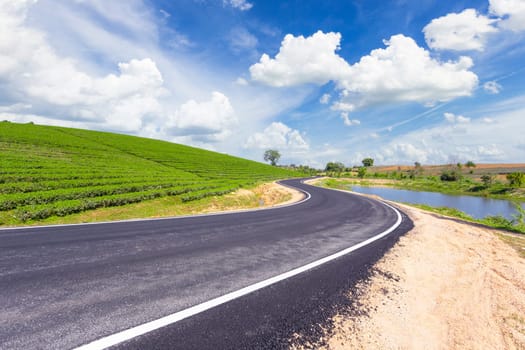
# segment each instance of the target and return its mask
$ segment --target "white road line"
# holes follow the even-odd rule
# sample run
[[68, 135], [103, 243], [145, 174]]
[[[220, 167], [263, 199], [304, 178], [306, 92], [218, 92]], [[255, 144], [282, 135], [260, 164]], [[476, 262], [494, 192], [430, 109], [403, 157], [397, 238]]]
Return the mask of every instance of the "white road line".
[[280, 181], [276, 181], [282, 186], [295, 189], [305, 194], [305, 198], [297, 202], [286, 204], [278, 205], [270, 207], [250, 209], [244, 209], [212, 213], [188, 215], [184, 215], [168, 217], [154, 218], [142, 218], [110, 221], [92, 222], [84, 223], [66, 224], [44, 225], [27, 226], [5, 227], [0, 228], [0, 234], [2, 231], [21, 230], [28, 229], [51, 228], [65, 227], [84, 226], [107, 224], [115, 224], [133, 222], [135, 223], [140, 222], [145, 222], [169, 220], [182, 219], [194, 217], [200, 217], [224, 215], [236, 214], [240, 213], [261, 211], [278, 209], [301, 204], [309, 200], [311, 196], [308, 192], [298, 188], [280, 183]]
[[[395, 224], [385, 231], [362, 242], [331, 255], [298, 268], [251, 285], [186, 309], [120, 332], [111, 335], [97, 340], [77, 348], [74, 350], [92, 350], [105, 349], [131, 339], [177, 322], [200, 313], [248, 294], [294, 276], [312, 269], [326, 263], [348, 254], [377, 240], [387, 235], [395, 230], [402, 223], [402, 217], [399, 211], [392, 206], [384, 202], [380, 201], [381, 203], [390, 208], [397, 214], [397, 220]], [[305, 191], [304, 192], [310, 196], [309, 192]]]

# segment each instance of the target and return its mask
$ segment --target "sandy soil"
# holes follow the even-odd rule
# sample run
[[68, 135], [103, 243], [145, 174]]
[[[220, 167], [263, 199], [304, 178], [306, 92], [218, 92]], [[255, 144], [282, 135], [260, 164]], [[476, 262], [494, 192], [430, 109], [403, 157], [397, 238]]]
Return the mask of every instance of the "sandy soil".
[[[266, 183], [258, 186], [251, 190], [241, 189], [231, 194], [231, 196], [238, 197], [255, 195], [259, 199], [260, 207], [270, 207], [289, 204], [297, 202], [304, 198], [304, 194], [297, 190], [274, 183]], [[288, 198], [287, 200], [283, 200], [284, 198]]]
[[377, 263], [370, 281], [359, 286], [363, 296], [356, 304], [365, 316], [338, 316], [334, 318], [336, 325], [334, 332], [327, 335], [329, 339], [325, 349], [525, 349], [525, 259], [519, 257], [516, 251], [501, 241], [496, 235], [494, 230], [478, 227], [402, 205], [403, 210], [412, 218], [416, 227], [404, 236], [400, 240], [384, 258]]

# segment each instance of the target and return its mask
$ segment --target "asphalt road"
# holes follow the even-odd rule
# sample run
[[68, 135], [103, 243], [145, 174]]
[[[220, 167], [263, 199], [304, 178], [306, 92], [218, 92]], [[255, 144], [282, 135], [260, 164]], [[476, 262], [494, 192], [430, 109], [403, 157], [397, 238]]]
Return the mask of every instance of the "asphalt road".
[[[360, 196], [313, 187], [292, 179], [282, 183], [308, 191], [312, 198], [297, 205], [274, 209], [219, 215], [84, 225], [0, 230], [0, 349], [63, 349], [72, 348], [185, 309], [312, 262], [354, 245], [390, 228], [398, 218], [396, 212], [380, 202]], [[321, 325], [342, 305], [351, 303], [346, 294], [358, 280], [366, 278], [370, 267], [412, 224], [405, 216], [401, 226], [387, 236], [348, 255], [301, 274], [169, 326], [119, 344], [118, 348], [157, 349], [284, 348], [293, 334], [299, 331], [306, 339], [318, 337]]]

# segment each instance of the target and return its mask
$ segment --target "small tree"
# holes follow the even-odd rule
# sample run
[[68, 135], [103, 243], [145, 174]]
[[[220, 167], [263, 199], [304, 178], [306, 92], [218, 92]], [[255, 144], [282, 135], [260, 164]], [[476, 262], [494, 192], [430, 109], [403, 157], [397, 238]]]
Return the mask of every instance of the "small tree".
[[521, 187], [525, 182], [525, 174], [520, 172], [516, 172], [508, 174], [507, 173], [506, 177], [509, 182], [510, 185], [516, 187]]
[[470, 169], [471, 168], [475, 168], [476, 166], [476, 164], [472, 161], [467, 161], [465, 164], [466, 167]]
[[370, 158], [366, 158], [362, 160], [362, 163], [364, 167], [369, 167], [373, 166], [374, 162], [374, 159]]
[[339, 162], [329, 162], [326, 164], [325, 171], [328, 172], [343, 172], [345, 168], [345, 166], [343, 163]]
[[272, 166], [275, 166], [279, 160], [281, 156], [279, 152], [278, 151], [273, 149], [268, 149], [270, 150], [266, 150], [264, 154], [264, 160], [271, 163]]
[[366, 174], [367, 170], [368, 169], [364, 166], [358, 169], [358, 177], [360, 178], [364, 178]]
[[421, 175], [423, 173], [423, 169], [421, 163], [416, 161], [414, 164], [415, 165], [414, 174], [417, 175]]
[[459, 181], [461, 178], [461, 174], [459, 171], [455, 170], [446, 170], [442, 172], [440, 176], [441, 181]]
[[494, 176], [489, 174], [485, 174], [481, 176], [481, 180], [484, 186], [488, 188], [489, 187], [493, 184], [494, 178]]

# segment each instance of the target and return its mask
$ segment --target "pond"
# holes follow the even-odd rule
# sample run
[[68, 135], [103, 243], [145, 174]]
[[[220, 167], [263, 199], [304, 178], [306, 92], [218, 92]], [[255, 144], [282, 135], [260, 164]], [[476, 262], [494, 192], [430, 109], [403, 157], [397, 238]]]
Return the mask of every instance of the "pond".
[[400, 202], [419, 204], [424, 204], [436, 207], [446, 207], [455, 208], [466, 213], [474, 218], [480, 219], [489, 216], [501, 215], [511, 220], [516, 211], [514, 206], [510, 201], [504, 200], [490, 199], [481, 197], [458, 195], [459, 196], [432, 192], [415, 191], [378, 187], [371, 187], [352, 185], [351, 190], [359, 193], [377, 195], [385, 199]]

